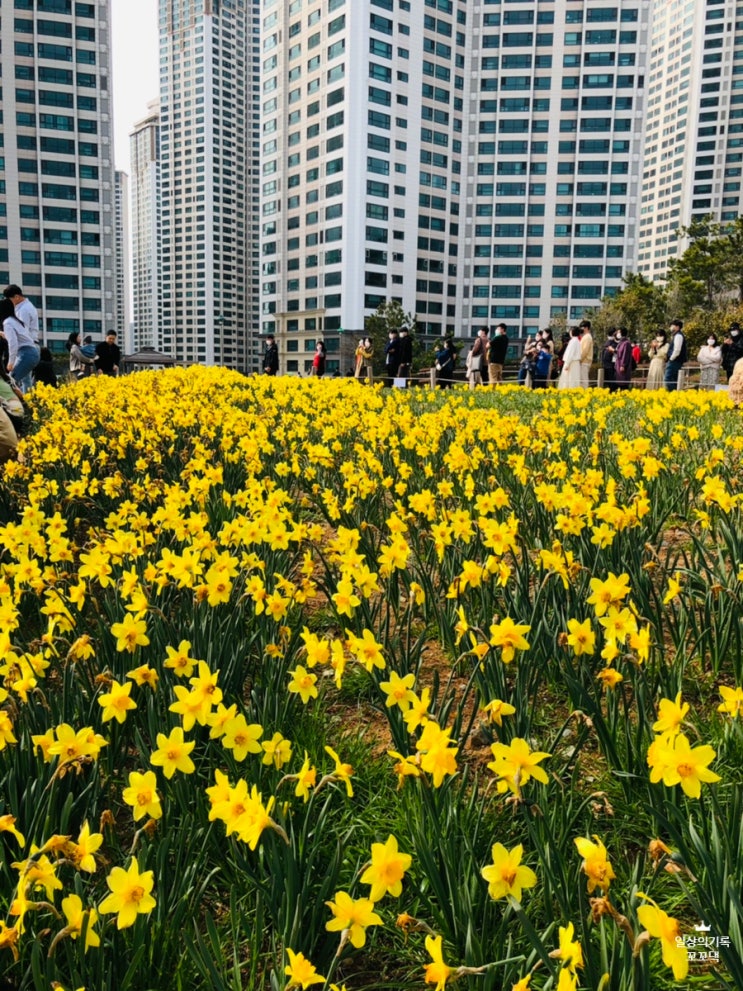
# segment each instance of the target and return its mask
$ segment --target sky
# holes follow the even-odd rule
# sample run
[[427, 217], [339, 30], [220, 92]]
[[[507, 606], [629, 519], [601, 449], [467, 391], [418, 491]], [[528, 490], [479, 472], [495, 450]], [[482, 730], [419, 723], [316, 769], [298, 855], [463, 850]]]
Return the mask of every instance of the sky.
[[158, 0], [111, 0], [112, 16], [111, 34], [113, 70], [114, 156], [117, 169], [130, 173], [129, 136], [135, 122], [145, 117], [148, 103], [159, 95], [158, 19], [157, 14]]

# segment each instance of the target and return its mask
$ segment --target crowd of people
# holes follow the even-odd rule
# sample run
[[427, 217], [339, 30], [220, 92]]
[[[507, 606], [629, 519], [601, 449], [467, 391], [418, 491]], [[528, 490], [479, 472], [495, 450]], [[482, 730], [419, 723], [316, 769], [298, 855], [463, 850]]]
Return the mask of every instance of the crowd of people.
[[[634, 374], [644, 357], [648, 360], [645, 388], [677, 390], [681, 370], [689, 360], [690, 355], [682, 321], [673, 320], [668, 331], [659, 330], [649, 345], [645, 356], [638, 342], [632, 341], [626, 327], [612, 328], [600, 350], [598, 361], [603, 373], [603, 384], [611, 392], [631, 388]], [[551, 329], [541, 330], [526, 343], [519, 368], [518, 380], [520, 384], [530, 383], [533, 388], [543, 388], [552, 380], [557, 380], [558, 388], [587, 387], [594, 358], [594, 344], [590, 321], [586, 320], [562, 334], [561, 344], [556, 348]], [[736, 363], [743, 358], [743, 334], [738, 324], [734, 323], [721, 343], [712, 332], [696, 356], [700, 368], [699, 389], [713, 389], [718, 385], [721, 368], [731, 384]], [[477, 340], [470, 353], [476, 353], [478, 346]]]
[[[39, 316], [36, 308], [18, 285], [13, 284], [5, 288], [0, 299], [0, 462], [10, 457], [17, 447], [18, 435], [23, 428], [24, 414], [23, 398], [38, 383], [56, 387], [58, 383], [51, 351], [40, 344]], [[120, 370], [121, 352], [116, 340], [116, 331], [110, 330], [103, 341], [94, 344], [89, 336], [82, 342], [79, 332], [70, 333], [66, 346], [69, 353], [69, 369], [72, 380], [82, 378], [89, 374], [117, 376]]]
[[[678, 389], [680, 373], [690, 356], [682, 321], [673, 319], [668, 330], [659, 330], [644, 352], [639, 343], [632, 341], [626, 327], [612, 328], [597, 353], [590, 320], [586, 319], [564, 332], [558, 345], [550, 327], [540, 330], [526, 341], [518, 368], [518, 384], [542, 389], [553, 383], [559, 388], [587, 388], [591, 382], [592, 369], [596, 361], [602, 373], [598, 379], [611, 392], [627, 389], [643, 380], [634, 375], [640, 363], [647, 359], [646, 389]], [[493, 328], [481, 327], [466, 355], [465, 376], [471, 390], [482, 384], [497, 385], [502, 383], [510, 342], [506, 323], [501, 323]], [[700, 370], [699, 389], [715, 389], [722, 369], [732, 389], [735, 365], [743, 356], [743, 333], [735, 322], [721, 343], [712, 332], [696, 355]], [[390, 331], [384, 349], [384, 383], [387, 387], [408, 382], [412, 371], [413, 343], [407, 328]], [[445, 388], [454, 384], [459, 354], [453, 338], [441, 338], [435, 352], [435, 376], [438, 387]], [[359, 339], [349, 376], [372, 379], [374, 351], [371, 337]], [[264, 357], [264, 373], [274, 376], [279, 372], [278, 346], [273, 335], [268, 335]], [[325, 373], [326, 349], [324, 341], [318, 341], [310, 375], [321, 377]], [[739, 375], [743, 379], [743, 364]]]

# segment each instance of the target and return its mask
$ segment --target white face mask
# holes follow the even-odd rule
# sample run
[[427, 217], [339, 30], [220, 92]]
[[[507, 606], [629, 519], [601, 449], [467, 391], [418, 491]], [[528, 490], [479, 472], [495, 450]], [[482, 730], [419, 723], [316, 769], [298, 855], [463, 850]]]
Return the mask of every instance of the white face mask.
[[732, 331], [731, 332], [731, 336], [734, 337], [738, 337], [740, 332], [738, 330], [734, 330]]
[[714, 338], [709, 338], [707, 341], [708, 346], [714, 346], [715, 344], [716, 343]]

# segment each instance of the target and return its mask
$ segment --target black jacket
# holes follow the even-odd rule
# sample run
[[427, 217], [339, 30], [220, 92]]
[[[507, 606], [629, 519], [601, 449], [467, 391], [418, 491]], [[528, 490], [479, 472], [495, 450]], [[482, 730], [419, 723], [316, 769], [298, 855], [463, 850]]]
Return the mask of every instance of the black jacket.
[[267, 345], [264, 357], [264, 371], [269, 374], [274, 375], [278, 372], [279, 365], [278, 348], [275, 342], [272, 343]]
[[506, 334], [502, 334], [491, 339], [489, 344], [488, 359], [488, 363], [504, 365], [509, 343], [509, 340]]
[[731, 338], [732, 342], [729, 344], [723, 343], [722, 348], [722, 366], [729, 379], [731, 375], [738, 359], [743, 358], [743, 333], [736, 338]]
[[121, 352], [118, 344], [110, 344], [105, 340], [96, 344], [95, 352], [98, 357], [98, 361], [96, 364], [96, 370], [101, 371], [105, 374], [111, 376], [115, 375], [114, 368], [120, 367], [121, 357]]

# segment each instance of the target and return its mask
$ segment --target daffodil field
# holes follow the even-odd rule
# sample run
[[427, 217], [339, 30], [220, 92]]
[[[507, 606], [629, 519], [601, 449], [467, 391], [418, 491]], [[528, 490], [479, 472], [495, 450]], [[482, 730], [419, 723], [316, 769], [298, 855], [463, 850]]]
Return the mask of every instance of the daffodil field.
[[97, 380], [32, 393], [34, 426], [0, 479], [0, 989], [113, 991], [457, 988], [493, 991], [646, 991], [743, 987], [743, 649], [743, 436], [741, 416], [723, 394], [486, 389], [382, 391], [351, 381], [243, 377], [223, 370], [193, 368]]

